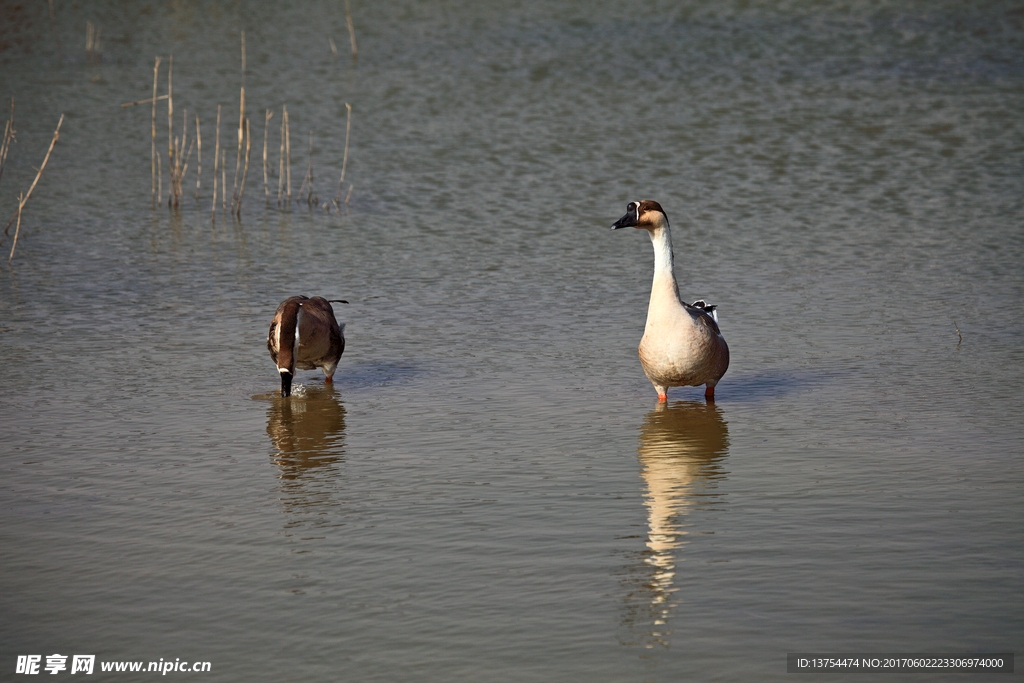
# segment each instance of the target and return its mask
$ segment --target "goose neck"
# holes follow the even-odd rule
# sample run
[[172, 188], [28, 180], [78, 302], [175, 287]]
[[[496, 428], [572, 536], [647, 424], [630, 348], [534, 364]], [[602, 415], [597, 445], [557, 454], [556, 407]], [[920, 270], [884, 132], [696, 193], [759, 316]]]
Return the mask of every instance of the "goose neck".
[[669, 230], [666, 226], [649, 231], [655, 254], [654, 275], [651, 301], [652, 305], [665, 297], [678, 303], [679, 299], [677, 284], [674, 273], [674, 264], [671, 240]]

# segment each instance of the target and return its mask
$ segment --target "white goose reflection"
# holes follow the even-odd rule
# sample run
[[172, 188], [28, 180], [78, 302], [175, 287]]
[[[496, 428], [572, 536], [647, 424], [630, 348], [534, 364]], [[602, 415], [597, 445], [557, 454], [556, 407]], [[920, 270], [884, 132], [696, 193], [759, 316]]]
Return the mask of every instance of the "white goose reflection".
[[293, 395], [285, 399], [275, 398], [271, 401], [267, 415], [267, 431], [274, 449], [272, 457], [279, 469], [281, 500], [284, 511], [293, 515], [286, 527], [318, 525], [323, 521], [324, 508], [331, 507], [335, 465], [344, 460], [345, 408], [332, 384], [299, 387]]
[[722, 495], [716, 490], [726, 475], [722, 461], [728, 453], [728, 430], [720, 409], [714, 403], [678, 402], [670, 406], [660, 403], [645, 418], [640, 430], [638, 454], [645, 491], [644, 502], [648, 512], [648, 535], [642, 565], [634, 566], [628, 573], [627, 583], [633, 584], [627, 600], [627, 624], [644, 647], [667, 646], [670, 632], [668, 622], [675, 604], [674, 600], [677, 558], [680, 549], [688, 543], [689, 528], [695, 523], [687, 519], [690, 513], [722, 503]]

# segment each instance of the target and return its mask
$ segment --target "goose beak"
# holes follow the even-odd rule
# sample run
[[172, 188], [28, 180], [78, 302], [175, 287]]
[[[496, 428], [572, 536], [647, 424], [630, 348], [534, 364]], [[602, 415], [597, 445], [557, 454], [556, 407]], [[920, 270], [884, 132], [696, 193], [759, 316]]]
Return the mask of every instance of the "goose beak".
[[280, 372], [281, 376], [281, 398], [290, 396], [291, 390], [291, 386], [293, 374], [285, 369]]
[[635, 219], [632, 215], [628, 214], [624, 216], [611, 226], [611, 230], [615, 230], [635, 226]]
[[611, 226], [611, 230], [615, 230], [630, 227], [636, 227], [637, 223], [637, 209], [635, 203], [632, 203], [627, 206], [627, 213]]

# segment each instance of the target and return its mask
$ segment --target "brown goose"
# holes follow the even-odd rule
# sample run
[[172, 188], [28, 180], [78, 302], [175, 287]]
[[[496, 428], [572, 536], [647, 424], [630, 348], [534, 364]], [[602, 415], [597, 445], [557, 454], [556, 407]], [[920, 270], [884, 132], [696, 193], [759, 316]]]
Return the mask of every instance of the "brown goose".
[[[280, 303], [270, 327], [267, 342], [268, 350], [281, 375], [281, 397], [288, 397], [291, 392], [291, 383], [296, 369], [310, 370], [320, 367], [324, 373], [327, 382], [332, 382], [334, 373], [345, 348], [344, 323], [339, 326], [330, 301], [320, 297], [293, 296]], [[343, 300], [330, 300], [341, 303], [349, 303]]]
[[645, 332], [639, 347], [639, 356], [645, 373], [658, 393], [659, 401], [667, 401], [667, 386], [706, 386], [705, 397], [713, 401], [715, 387], [728, 368], [729, 350], [718, 326], [715, 308], [700, 301], [687, 305], [680, 298], [673, 268], [673, 256], [668, 218], [660, 204], [649, 200], [628, 203], [625, 215], [612, 226], [613, 230], [628, 227], [648, 230], [655, 252], [654, 274]]

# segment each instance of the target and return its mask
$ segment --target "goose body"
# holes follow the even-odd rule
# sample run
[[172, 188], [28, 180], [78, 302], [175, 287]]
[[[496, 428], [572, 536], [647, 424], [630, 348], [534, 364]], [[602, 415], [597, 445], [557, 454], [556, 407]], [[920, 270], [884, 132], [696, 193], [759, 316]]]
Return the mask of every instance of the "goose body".
[[673, 267], [673, 256], [669, 224], [666, 214], [658, 202], [645, 200], [627, 204], [627, 213], [612, 226], [612, 230], [630, 227], [647, 230], [655, 250], [655, 267], [645, 331], [639, 346], [639, 355], [644, 372], [658, 393], [659, 401], [667, 401], [667, 387], [706, 385], [705, 398], [713, 400], [715, 387], [728, 368], [729, 350], [717, 323], [715, 308], [700, 300], [691, 305], [681, 301]]
[[[309, 370], [320, 368], [324, 373], [327, 382], [331, 382], [345, 347], [344, 324], [339, 325], [330, 302], [321, 297], [292, 296], [279, 305], [269, 330], [267, 346], [281, 376], [281, 397], [290, 396], [292, 379], [297, 369]], [[340, 300], [332, 300], [342, 303], [348, 302]]]

